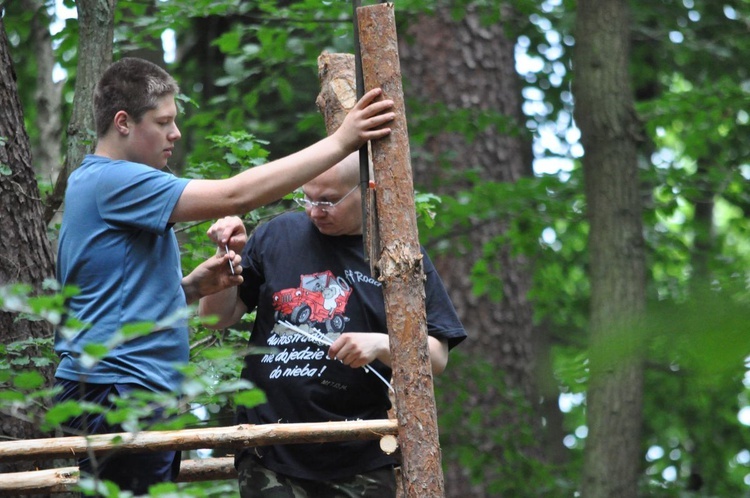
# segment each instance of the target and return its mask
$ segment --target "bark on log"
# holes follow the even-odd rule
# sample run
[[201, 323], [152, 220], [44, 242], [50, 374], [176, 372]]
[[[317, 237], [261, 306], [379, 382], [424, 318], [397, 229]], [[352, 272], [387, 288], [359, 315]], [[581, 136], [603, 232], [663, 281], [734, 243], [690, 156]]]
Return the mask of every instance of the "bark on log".
[[[356, 93], [355, 60], [353, 54], [323, 52], [318, 58], [318, 68], [321, 90], [316, 100], [316, 105], [323, 116], [328, 136], [334, 133], [342, 123], [346, 115], [356, 103], [357, 98]], [[374, 260], [379, 251], [379, 239], [376, 223], [377, 218], [375, 200], [375, 189], [369, 186], [375, 182], [370, 182], [362, 186], [363, 196], [363, 235], [366, 259], [370, 264], [372, 277], [377, 277], [377, 271]], [[370, 149], [368, 144], [368, 162], [370, 154]], [[393, 418], [389, 412], [389, 418]]]
[[115, 450], [123, 452], [142, 452], [223, 448], [243, 448], [275, 444], [308, 443], [376, 439], [388, 434], [398, 434], [396, 420], [370, 420], [364, 421], [284, 424], [242, 425], [214, 428], [192, 429], [176, 431], [145, 431], [138, 433], [101, 434], [85, 437], [79, 436], [0, 442], [0, 461], [15, 461], [48, 458], [68, 458], [84, 456], [89, 448], [97, 455]]
[[408, 497], [444, 497], [444, 488], [431, 367], [427, 342], [423, 269], [418, 238], [408, 137], [393, 4], [378, 4], [357, 9], [357, 14], [365, 89], [382, 88], [383, 98], [393, 100], [396, 119], [389, 125], [392, 133], [386, 138], [372, 143], [372, 159], [377, 191], [378, 222], [381, 252], [377, 262], [385, 300], [399, 429], [399, 442], [401, 449], [404, 494]]
[[[0, 496], [16, 496], [22, 493], [37, 493], [54, 494], [74, 491], [74, 487], [79, 481], [79, 468], [75, 466], [60, 468], [34, 471], [0, 474]], [[237, 478], [233, 457], [182, 460], [177, 482], [190, 482], [231, 479]]]
[[66, 467], [64, 468], [0, 474], [0, 496], [17, 496], [20, 494], [35, 494], [44, 493], [48, 494], [65, 493], [72, 491], [74, 486], [78, 483], [79, 473], [78, 467]]
[[324, 118], [327, 134], [331, 135], [339, 128], [349, 110], [355, 105], [357, 100], [355, 74], [355, 62], [353, 54], [323, 52], [318, 58], [318, 72], [321, 85], [321, 91], [316, 100], [316, 105]]
[[181, 462], [180, 471], [177, 478], [177, 482], [192, 482], [231, 479], [237, 478], [237, 472], [234, 463], [234, 457], [222, 457], [220, 458], [213, 458], [186, 460]]

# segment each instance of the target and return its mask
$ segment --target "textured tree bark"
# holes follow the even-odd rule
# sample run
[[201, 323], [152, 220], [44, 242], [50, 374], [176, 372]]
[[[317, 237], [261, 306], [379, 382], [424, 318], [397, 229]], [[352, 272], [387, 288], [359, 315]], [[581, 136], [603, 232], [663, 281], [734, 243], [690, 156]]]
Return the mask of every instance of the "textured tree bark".
[[[328, 136], [332, 134], [342, 123], [347, 112], [356, 104], [357, 98], [356, 92], [355, 61], [354, 55], [350, 54], [323, 52], [318, 59], [318, 68], [321, 90], [316, 100], [316, 105], [323, 116]], [[375, 190], [368, 185], [364, 189], [362, 198], [365, 205], [363, 209], [363, 236], [366, 255], [370, 262], [372, 276], [378, 275], [375, 266], [374, 255], [379, 253], [380, 243], [377, 231], [377, 220], [375, 200]], [[368, 161], [371, 154], [368, 144]]]
[[[43, 280], [54, 277], [53, 254], [43, 221], [40, 195], [31, 162], [29, 140], [24, 127], [24, 121], [16, 84], [16, 80], [3, 21], [0, 16], [0, 286], [22, 281], [41, 293]], [[17, 314], [0, 311], [0, 342], [5, 345], [19, 340], [50, 337], [52, 332], [47, 322], [18, 319]], [[1, 416], [0, 421], [0, 439], [23, 439], [43, 436], [35, 425], [9, 416]], [[15, 461], [0, 465], [0, 472], [29, 470], [35, 466]], [[52, 375], [51, 368], [40, 368], [41, 373], [49, 380]]]
[[577, 7], [574, 92], [576, 99], [575, 115], [586, 153], [583, 159], [587, 211], [590, 222], [589, 242], [591, 297], [590, 326], [590, 380], [587, 394], [588, 432], [585, 449], [581, 495], [586, 498], [633, 498], [637, 496], [641, 462], [641, 434], [643, 366], [638, 342], [638, 319], [645, 306], [645, 264], [637, 158], [638, 124], [635, 115], [629, 70], [630, 46], [630, 14], [627, 0], [581, 0]]
[[395, 121], [389, 124], [392, 133], [386, 138], [372, 143], [372, 160], [377, 193], [378, 228], [381, 253], [375, 257], [384, 294], [389, 336], [402, 462], [402, 477], [403, 491], [407, 497], [444, 497], [444, 488], [431, 367], [427, 342], [423, 270], [417, 228], [408, 136], [393, 4], [379, 4], [357, 9], [357, 15], [365, 90], [377, 87], [383, 88], [383, 97], [394, 101]]
[[[445, 373], [435, 381], [442, 386], [438, 409], [457, 411], [466, 423], [441, 432], [447, 497], [532, 496], [532, 482], [528, 482], [529, 460], [543, 458], [552, 447], [564, 448], [560, 439], [550, 440], [541, 424], [540, 400], [545, 400], [557, 411], [556, 388], [547, 396], [538, 385], [538, 346], [547, 342], [536, 338], [545, 331], [533, 326], [533, 308], [528, 295], [532, 282], [531, 258], [516, 254], [510, 244], [500, 244], [509, 220], [498, 216], [487, 219], [468, 219], [469, 228], [457, 227], [449, 240], [434, 241], [452, 248], [445, 256], [430, 253], [470, 337], [451, 356], [461, 355], [468, 360], [460, 363], [452, 358]], [[469, 5], [461, 19], [455, 19], [448, 9], [437, 7], [433, 16], [422, 15], [409, 19], [408, 35], [400, 38], [400, 50], [407, 97], [430, 109], [436, 108], [451, 112], [471, 112], [479, 116], [497, 114], [507, 119], [507, 131], [494, 126], [472, 127], [472, 141], [461, 132], [441, 131], [439, 118], [451, 119], [440, 114], [432, 118], [435, 130], [413, 154], [414, 175], [417, 186], [442, 195], [453, 195], [485, 182], [515, 182], [532, 174], [531, 139], [525, 131], [520, 79], [515, 70], [514, 41], [505, 31], [516, 15], [507, 4], [501, 6], [502, 22], [485, 25], [475, 7]], [[487, 293], [477, 296], [471, 276], [478, 261], [487, 261], [488, 271], [497, 282], [498, 300]], [[480, 468], [463, 465], [459, 454], [470, 447], [490, 460]], [[480, 475], [480, 483], [470, 477]], [[513, 489], [520, 483], [525, 489]], [[491, 485], [500, 491], [490, 491]]]
[[353, 54], [323, 52], [318, 58], [318, 71], [321, 84], [321, 91], [316, 100], [316, 105], [324, 118], [327, 134], [331, 135], [339, 128], [349, 110], [355, 105], [357, 100], [355, 76], [355, 62]]
[[112, 61], [114, 32], [114, 13], [116, 0], [77, 0], [76, 5], [78, 14], [79, 32], [78, 53], [82, 55], [78, 59], [74, 97], [71, 117], [67, 128], [66, 151], [66, 159], [57, 179], [53, 191], [47, 199], [44, 214], [44, 218], [47, 223], [53, 218], [63, 201], [69, 174], [79, 166], [84, 156], [93, 150], [96, 140], [96, 134], [93, 113], [93, 91], [100, 77]]

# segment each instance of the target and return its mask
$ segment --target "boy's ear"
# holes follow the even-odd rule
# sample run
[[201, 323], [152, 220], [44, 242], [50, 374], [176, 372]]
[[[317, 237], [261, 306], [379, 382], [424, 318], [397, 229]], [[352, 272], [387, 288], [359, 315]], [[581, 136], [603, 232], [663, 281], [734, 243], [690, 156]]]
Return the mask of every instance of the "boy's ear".
[[129, 116], [126, 112], [121, 110], [117, 112], [113, 120], [114, 127], [119, 133], [124, 135], [128, 135], [130, 130], [129, 127]]

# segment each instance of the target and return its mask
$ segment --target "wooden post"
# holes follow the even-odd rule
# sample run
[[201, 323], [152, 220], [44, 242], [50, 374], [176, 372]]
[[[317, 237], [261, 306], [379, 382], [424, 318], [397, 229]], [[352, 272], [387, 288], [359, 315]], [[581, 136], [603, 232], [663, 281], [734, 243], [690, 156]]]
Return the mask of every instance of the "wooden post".
[[321, 86], [321, 90], [316, 100], [316, 104], [323, 117], [328, 135], [333, 134], [340, 126], [348, 112], [353, 108], [357, 101], [355, 77], [355, 62], [353, 54], [323, 52], [318, 58], [318, 73]]
[[[321, 89], [316, 101], [319, 110], [323, 116], [328, 136], [334, 133], [342, 123], [346, 115], [356, 103], [357, 99], [355, 75], [355, 56], [351, 54], [323, 52], [318, 58], [318, 70]], [[376, 223], [375, 191], [368, 186], [364, 191], [363, 202], [367, 208], [363, 210], [363, 242], [365, 249], [366, 260], [370, 262], [371, 273], [373, 277], [377, 277], [377, 270], [374, 266], [374, 259], [379, 252], [379, 240]], [[370, 154], [368, 145], [368, 158]]]
[[394, 101], [395, 121], [389, 124], [392, 133], [384, 139], [372, 142], [372, 160], [377, 191], [376, 200], [381, 251], [376, 263], [383, 286], [388, 326], [402, 461], [404, 494], [408, 497], [444, 497], [444, 488], [431, 367], [427, 340], [423, 268], [418, 237], [409, 146], [393, 4], [384, 3], [357, 8], [357, 16], [365, 90], [382, 87], [383, 97]]

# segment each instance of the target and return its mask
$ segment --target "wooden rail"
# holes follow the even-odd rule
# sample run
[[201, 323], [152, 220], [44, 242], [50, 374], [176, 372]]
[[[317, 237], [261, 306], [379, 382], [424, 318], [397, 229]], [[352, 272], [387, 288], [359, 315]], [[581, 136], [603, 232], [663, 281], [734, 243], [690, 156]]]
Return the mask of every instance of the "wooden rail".
[[233, 449], [277, 444], [308, 443], [377, 439], [387, 435], [397, 435], [397, 420], [369, 420], [361, 421], [285, 424], [242, 425], [173, 431], [144, 431], [137, 433], [102, 434], [85, 437], [81, 436], [0, 442], [0, 462], [14, 461], [82, 457], [89, 451], [100, 454], [116, 450], [120, 452], [144, 452], [174, 450], [215, 449], [213, 448]]
[[[380, 439], [386, 443], [384, 451], [393, 452], [391, 440], [398, 434], [397, 420], [369, 420], [363, 421], [288, 424], [240, 425], [235, 426], [171, 431], [144, 431], [137, 433], [124, 433], [25, 440], [0, 442], [0, 461], [38, 460], [81, 457], [92, 451], [98, 455], [113, 452], [144, 452], [174, 450], [179, 451], [201, 449], [235, 449], [275, 444], [310, 443], [357, 440]], [[20, 494], [63, 493], [73, 490], [78, 481], [78, 467], [66, 467], [56, 469], [0, 474], [0, 496], [11, 496]], [[188, 460], [182, 462], [177, 482], [229, 479], [236, 477], [232, 457]]]
[[[65, 467], [61, 468], [3, 474], [0, 474], [0, 496], [16, 496], [20, 494], [47, 494], [66, 493], [74, 491], [79, 479], [79, 467]], [[233, 457], [223, 457], [191, 460], [182, 460], [177, 482], [189, 482], [213, 480], [233, 479], [237, 477]]]

